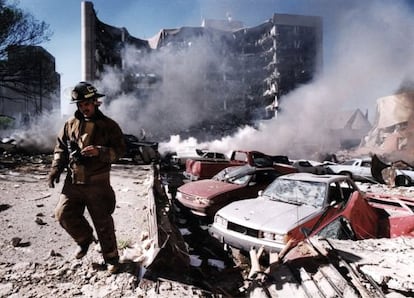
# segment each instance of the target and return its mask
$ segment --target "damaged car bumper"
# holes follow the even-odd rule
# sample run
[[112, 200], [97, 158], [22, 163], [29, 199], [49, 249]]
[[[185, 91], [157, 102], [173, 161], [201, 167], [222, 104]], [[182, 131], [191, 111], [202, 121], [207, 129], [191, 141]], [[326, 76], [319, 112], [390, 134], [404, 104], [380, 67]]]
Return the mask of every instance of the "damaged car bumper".
[[279, 242], [262, 239], [257, 237], [258, 231], [240, 226], [239, 231], [228, 230], [225, 226], [220, 225], [215, 222], [208, 230], [210, 235], [215, 238], [222, 243], [228, 244], [232, 247], [245, 251], [250, 251], [250, 249], [258, 249], [262, 246], [266, 252], [280, 252], [285, 246], [283, 239]]

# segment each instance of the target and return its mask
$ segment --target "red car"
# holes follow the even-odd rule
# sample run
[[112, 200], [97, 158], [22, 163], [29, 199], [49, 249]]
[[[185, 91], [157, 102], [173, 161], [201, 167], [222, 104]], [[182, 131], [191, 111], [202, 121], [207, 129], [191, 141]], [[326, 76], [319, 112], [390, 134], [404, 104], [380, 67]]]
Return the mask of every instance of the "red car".
[[201, 216], [213, 217], [217, 210], [234, 201], [240, 200], [257, 196], [258, 192], [266, 187], [277, 177], [283, 174], [271, 167], [253, 167], [249, 165], [245, 165], [226, 168], [218, 173], [212, 178], [186, 183], [178, 188], [176, 199], [184, 206], [189, 209], [195, 214]]
[[307, 236], [312, 236], [316, 235], [327, 238], [361, 240], [361, 239], [406, 236], [414, 237], [414, 198], [400, 197], [362, 192], [348, 176], [336, 175], [316, 175], [308, 173], [295, 173], [281, 176], [274, 180], [258, 197], [231, 203], [221, 209], [216, 213], [213, 224], [209, 228], [209, 233], [221, 242], [230, 246], [247, 252], [252, 248], [258, 249], [262, 246], [266, 252], [279, 252], [284, 249], [287, 243], [293, 247]]

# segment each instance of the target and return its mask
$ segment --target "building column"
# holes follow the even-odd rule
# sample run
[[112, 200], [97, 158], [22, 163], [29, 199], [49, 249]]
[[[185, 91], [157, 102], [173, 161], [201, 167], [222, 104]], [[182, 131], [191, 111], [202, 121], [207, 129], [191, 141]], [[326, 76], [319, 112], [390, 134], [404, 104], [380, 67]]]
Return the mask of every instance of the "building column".
[[81, 2], [81, 66], [82, 72], [81, 76], [82, 80], [87, 81], [94, 81], [96, 78], [96, 68], [95, 53], [96, 49], [95, 32], [95, 26], [96, 18], [92, 2], [86, 1]]

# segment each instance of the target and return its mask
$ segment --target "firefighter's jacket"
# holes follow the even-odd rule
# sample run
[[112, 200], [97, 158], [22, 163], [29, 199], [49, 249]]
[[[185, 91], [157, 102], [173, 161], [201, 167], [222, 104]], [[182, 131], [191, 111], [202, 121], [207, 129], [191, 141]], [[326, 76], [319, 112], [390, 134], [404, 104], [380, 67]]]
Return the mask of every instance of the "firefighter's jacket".
[[[126, 148], [122, 131], [118, 124], [115, 121], [104, 115], [98, 108], [93, 119], [85, 119], [82, 114], [78, 111], [67, 121], [58, 135], [56, 145], [54, 149], [54, 156], [52, 166], [57, 168], [61, 172], [66, 168], [73, 184], [92, 184], [105, 182], [109, 183], [109, 174], [111, 165], [125, 154]], [[99, 148], [99, 155], [95, 157], [84, 157], [79, 152], [88, 145], [93, 145]]]

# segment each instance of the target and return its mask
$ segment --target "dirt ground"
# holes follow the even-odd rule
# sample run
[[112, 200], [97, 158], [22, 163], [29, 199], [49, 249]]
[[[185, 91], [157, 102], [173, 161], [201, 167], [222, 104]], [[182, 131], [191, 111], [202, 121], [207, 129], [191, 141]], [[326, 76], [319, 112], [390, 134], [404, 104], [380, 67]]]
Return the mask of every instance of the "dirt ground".
[[[236, 265], [226, 258], [208, 239], [207, 233], [202, 226], [188, 225], [188, 219], [176, 217], [177, 225], [185, 241], [192, 244], [189, 250], [192, 261], [201, 263], [185, 276], [174, 276], [173, 268], [165, 267], [164, 272], [154, 280], [145, 278], [147, 271], [141, 262], [142, 247], [145, 243], [143, 236], [149, 229], [148, 193], [153, 173], [150, 165], [140, 165], [118, 164], [113, 166], [111, 182], [117, 197], [117, 204], [114, 216], [118, 245], [123, 263], [119, 273], [112, 275], [107, 272], [99, 251], [99, 245], [92, 245], [86, 257], [80, 260], [73, 258], [76, 245], [56, 221], [53, 214], [63, 184], [59, 182], [53, 190], [47, 187], [47, 176], [51, 157], [30, 158], [30, 162], [23, 162], [18, 166], [0, 168], [0, 223], [2, 229], [0, 233], [0, 297], [149, 297], [248, 297], [237, 290], [243, 286], [243, 277], [248, 269], [242, 264]], [[398, 240], [387, 242], [365, 242], [361, 255], [367, 252], [370, 257], [374, 255], [371, 248], [374, 247], [377, 254], [375, 265], [371, 257], [359, 266], [372, 266], [368, 269], [382, 275], [383, 270], [398, 269], [377, 278], [398, 283], [398, 288], [404, 289], [404, 296], [414, 288], [410, 280], [413, 256], [413, 240]], [[351, 251], [356, 251], [362, 243], [350, 242], [340, 243], [342, 249], [349, 245]], [[393, 189], [396, 193], [413, 196], [413, 188]], [[383, 186], [362, 185], [361, 187], [371, 191], [385, 191]], [[214, 265], [205, 265], [213, 261], [223, 263], [219, 269]], [[282, 281], [280, 285], [274, 283], [272, 287], [280, 289], [287, 281]], [[266, 297], [262, 295], [253, 297]]]
[[0, 168], [0, 189], [1, 193], [0, 210], [0, 222], [2, 229], [0, 233], [0, 297], [114, 297], [141, 297], [162, 296], [163, 292], [180, 296], [202, 296], [203, 291], [191, 286], [175, 288], [175, 283], [152, 284], [148, 283], [146, 287], [138, 286], [146, 270], [138, 262], [134, 262], [126, 255], [126, 251], [137, 251], [142, 244], [142, 234], [148, 231], [147, 206], [148, 183], [152, 174], [150, 166], [119, 164], [112, 168], [111, 182], [117, 197], [117, 204], [114, 216], [118, 245], [121, 255], [125, 261], [118, 274], [110, 275], [103, 264], [103, 260], [99, 252], [99, 245], [93, 245], [86, 256], [79, 261], [74, 258], [75, 244], [54, 218], [54, 209], [63, 184], [61, 182], [53, 189], [48, 188], [47, 177], [49, 166], [47, 160], [40, 158], [17, 168]]
[[[117, 276], [108, 277], [117, 282], [101, 290], [96, 284], [106, 285], [108, 280], [104, 277], [106, 273], [101, 256], [98, 251], [99, 245], [93, 246], [87, 256], [81, 260], [75, 260], [73, 256], [76, 246], [74, 242], [59, 225], [53, 214], [63, 183], [58, 183], [54, 189], [50, 189], [47, 184], [48, 164], [27, 164], [27, 165], [12, 169], [2, 169], [0, 176], [0, 187], [1, 191], [0, 218], [2, 230], [0, 234], [0, 297], [45, 297], [57, 295], [64, 297], [71, 297], [75, 295], [86, 296], [103, 296], [107, 293], [128, 291], [133, 285], [139, 270], [139, 266], [131, 266], [123, 268], [126, 272]], [[145, 228], [144, 217], [138, 215], [145, 208], [146, 198], [145, 182], [148, 171], [144, 166], [139, 169], [122, 165], [114, 167], [112, 179], [113, 187], [116, 192], [118, 200], [114, 217], [118, 242], [121, 246], [132, 245], [140, 241], [140, 234]]]

